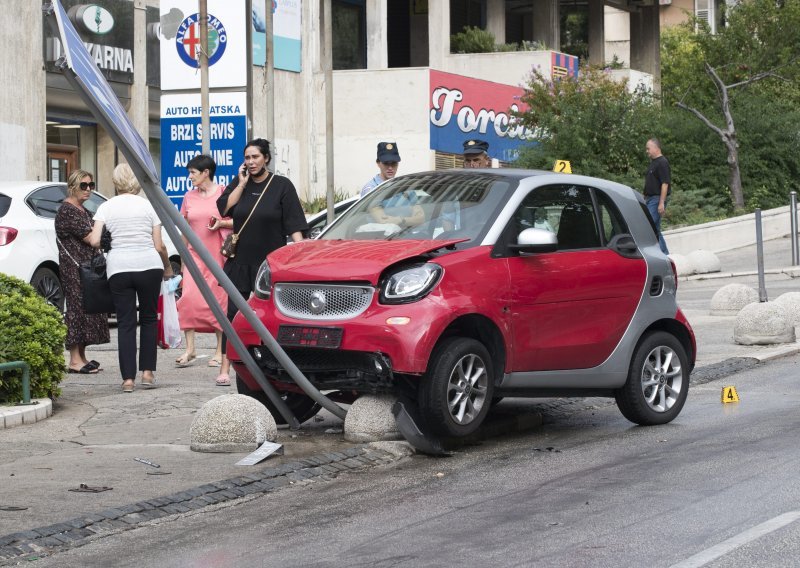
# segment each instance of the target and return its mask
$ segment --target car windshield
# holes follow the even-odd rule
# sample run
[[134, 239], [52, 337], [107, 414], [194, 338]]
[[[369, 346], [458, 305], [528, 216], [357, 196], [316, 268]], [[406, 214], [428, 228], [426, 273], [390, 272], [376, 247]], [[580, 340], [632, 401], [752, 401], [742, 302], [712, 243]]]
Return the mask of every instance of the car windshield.
[[441, 173], [413, 174], [387, 181], [357, 203], [330, 227], [320, 238], [330, 240], [388, 240], [397, 239], [428, 240], [466, 239], [471, 242], [476, 241], [485, 234], [502, 206], [517, 185], [517, 180], [497, 174], [481, 172], [449, 172]]

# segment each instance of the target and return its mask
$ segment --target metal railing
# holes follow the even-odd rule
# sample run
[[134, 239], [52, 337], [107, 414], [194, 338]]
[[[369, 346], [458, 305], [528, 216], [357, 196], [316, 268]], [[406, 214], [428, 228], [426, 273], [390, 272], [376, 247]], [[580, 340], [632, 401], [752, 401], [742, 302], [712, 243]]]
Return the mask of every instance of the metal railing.
[[790, 220], [792, 259], [792, 266], [797, 266], [800, 262], [800, 248], [798, 245], [798, 232], [797, 209], [797, 191], [790, 191]]
[[22, 379], [23, 397], [22, 403], [17, 403], [25, 405], [36, 404], [31, 402], [30, 387], [30, 367], [25, 361], [12, 361], [10, 362], [0, 363], [0, 372], [17, 369], [22, 369], [23, 375]]

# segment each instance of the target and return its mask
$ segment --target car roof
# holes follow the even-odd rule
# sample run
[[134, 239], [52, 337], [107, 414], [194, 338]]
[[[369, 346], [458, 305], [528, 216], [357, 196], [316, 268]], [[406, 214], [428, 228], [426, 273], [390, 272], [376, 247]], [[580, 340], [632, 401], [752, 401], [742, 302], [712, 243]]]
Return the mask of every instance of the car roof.
[[0, 192], [13, 197], [15, 196], [20, 197], [26, 195], [32, 191], [41, 187], [45, 187], [57, 185], [65, 186], [66, 184], [62, 182], [34, 181], [0, 181]]
[[468, 168], [456, 168], [452, 169], [403, 174], [397, 178], [413, 177], [422, 175], [427, 176], [434, 175], [438, 176], [459, 175], [468, 175], [472, 172], [490, 174], [518, 181], [535, 178], [539, 183], [543, 182], [548, 183], [582, 184], [615, 191], [627, 197], [633, 189], [628, 186], [606, 179], [580, 175], [555, 172], [544, 170], [513, 168], [484, 168], [480, 169]]

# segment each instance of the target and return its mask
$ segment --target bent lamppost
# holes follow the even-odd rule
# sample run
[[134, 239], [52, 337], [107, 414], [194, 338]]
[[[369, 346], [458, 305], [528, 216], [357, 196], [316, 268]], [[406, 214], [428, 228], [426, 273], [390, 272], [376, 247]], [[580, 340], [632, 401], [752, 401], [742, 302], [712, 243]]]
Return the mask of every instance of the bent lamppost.
[[69, 20], [59, 0], [54, 0], [42, 8], [54, 34], [61, 40], [65, 55], [56, 63], [68, 81], [98, 121], [106, 130], [125, 157], [196, 282], [200, 291], [230, 341], [251, 373], [275, 407], [292, 428], [299, 429], [299, 422], [275, 389], [264, 377], [260, 369], [234, 330], [204, 279], [181, 237], [186, 238], [256, 333], [295, 382], [310, 398], [343, 420], [347, 412], [316, 389], [291, 360], [253, 311], [183, 218], [161, 190], [155, 167], [146, 144], [131, 123], [119, 101], [86, 50], [84, 44]]

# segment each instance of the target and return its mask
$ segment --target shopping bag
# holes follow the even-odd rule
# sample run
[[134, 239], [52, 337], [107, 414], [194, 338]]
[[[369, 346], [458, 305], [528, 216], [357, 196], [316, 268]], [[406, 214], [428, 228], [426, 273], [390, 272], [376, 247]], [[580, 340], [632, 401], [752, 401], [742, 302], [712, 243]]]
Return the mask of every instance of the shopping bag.
[[174, 290], [171, 290], [170, 281], [163, 281], [161, 285], [161, 292], [158, 302], [158, 345], [164, 349], [181, 347], [181, 333]]

